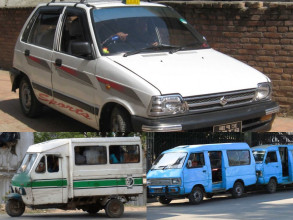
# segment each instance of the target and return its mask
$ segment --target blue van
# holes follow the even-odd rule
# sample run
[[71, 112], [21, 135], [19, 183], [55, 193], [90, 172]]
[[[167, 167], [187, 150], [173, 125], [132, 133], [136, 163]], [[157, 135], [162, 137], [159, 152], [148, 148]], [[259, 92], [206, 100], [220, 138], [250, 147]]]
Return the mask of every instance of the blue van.
[[175, 198], [188, 197], [191, 204], [198, 204], [202, 201], [204, 196], [210, 199], [216, 193], [230, 191], [235, 198], [241, 197], [244, 191], [244, 187], [255, 184], [256, 183], [255, 162], [251, 149], [246, 143], [224, 143], [222, 144], [196, 145], [186, 146], [180, 146], [163, 152], [154, 163], [147, 175], [148, 193], [149, 197], [158, 197], [158, 201], [163, 204], [169, 204]]
[[254, 157], [256, 162], [257, 184], [261, 185], [265, 185], [266, 189], [270, 194], [276, 192], [277, 184], [289, 184], [293, 183], [293, 145], [265, 145], [263, 146], [257, 146], [252, 148]]

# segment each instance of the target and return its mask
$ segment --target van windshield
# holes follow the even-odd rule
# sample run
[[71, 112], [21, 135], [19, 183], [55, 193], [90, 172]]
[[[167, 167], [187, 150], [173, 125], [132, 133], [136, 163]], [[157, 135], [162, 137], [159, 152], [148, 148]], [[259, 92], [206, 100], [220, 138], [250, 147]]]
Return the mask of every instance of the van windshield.
[[172, 9], [167, 7], [140, 6], [136, 7], [129, 6], [131, 7], [116, 7], [96, 9], [92, 10], [93, 24], [97, 41], [101, 54], [105, 56], [121, 53], [124, 53], [124, 56], [131, 55], [141, 52], [150, 52], [163, 51], [176, 52], [180, 50], [202, 49], [209, 47], [204, 37], [197, 32], [190, 24], [176, 12]]
[[187, 154], [187, 153], [182, 152], [184, 153], [169, 153], [161, 154], [154, 163], [151, 169], [153, 170], [156, 169], [177, 169], [182, 168], [183, 165]]
[[256, 163], [263, 163], [264, 158], [265, 154], [265, 151], [253, 151], [253, 155], [255, 159]]
[[17, 173], [29, 172], [37, 156], [37, 154], [26, 154], [23, 160], [21, 165], [18, 170]]

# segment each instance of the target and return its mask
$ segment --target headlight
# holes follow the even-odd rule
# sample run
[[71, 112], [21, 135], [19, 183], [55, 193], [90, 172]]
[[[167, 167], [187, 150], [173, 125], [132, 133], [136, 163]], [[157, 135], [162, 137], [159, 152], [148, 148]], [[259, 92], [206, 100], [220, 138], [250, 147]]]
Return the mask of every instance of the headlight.
[[258, 87], [256, 91], [255, 98], [256, 101], [266, 99], [271, 99], [271, 83], [267, 82], [265, 83], [260, 83], [259, 82]]
[[171, 178], [171, 183], [174, 185], [181, 185], [181, 179], [179, 178], [173, 178], [172, 180]]
[[153, 96], [149, 107], [149, 115], [152, 116], [157, 116], [174, 114], [183, 113], [187, 111], [188, 110], [188, 106], [186, 102], [185, 103], [180, 95], [167, 95], [165, 96]]
[[151, 180], [149, 179], [147, 179], [147, 185], [151, 185]]

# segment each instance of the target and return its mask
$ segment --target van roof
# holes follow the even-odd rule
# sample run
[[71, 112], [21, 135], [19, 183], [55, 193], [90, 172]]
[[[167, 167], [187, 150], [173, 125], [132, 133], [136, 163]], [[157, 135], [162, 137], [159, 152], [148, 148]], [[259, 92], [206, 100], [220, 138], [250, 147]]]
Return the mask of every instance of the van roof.
[[176, 147], [175, 148], [164, 151], [163, 153], [176, 152], [192, 152], [197, 151], [214, 150], [212, 151], [221, 150], [237, 150], [237, 149], [241, 150], [246, 149], [250, 149], [250, 148], [247, 143], [219, 143], [217, 144], [210, 144], [192, 145], [184, 145]]
[[108, 137], [104, 138], [82, 138], [62, 139], [57, 139], [44, 142], [32, 145], [28, 148], [27, 152], [34, 153], [32, 152], [36, 153], [45, 152], [69, 143], [83, 143], [87, 144], [92, 143], [99, 143], [99, 144], [112, 142], [110, 143], [127, 142], [131, 142], [135, 143], [140, 142], [140, 138], [138, 137]]
[[277, 149], [279, 147], [288, 147], [289, 150], [293, 150], [293, 145], [285, 145], [279, 144], [277, 145], [265, 145], [255, 146], [251, 148], [254, 150], [264, 150], [264, 149], [268, 150]]

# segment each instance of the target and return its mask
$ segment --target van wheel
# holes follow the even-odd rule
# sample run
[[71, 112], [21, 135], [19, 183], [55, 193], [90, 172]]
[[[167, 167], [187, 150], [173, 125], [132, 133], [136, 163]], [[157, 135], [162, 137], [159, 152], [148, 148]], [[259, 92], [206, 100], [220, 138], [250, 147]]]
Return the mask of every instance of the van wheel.
[[167, 205], [173, 200], [168, 198], [167, 198], [164, 196], [160, 196], [157, 198], [158, 202], [160, 202], [162, 204]]
[[115, 107], [112, 112], [111, 115], [111, 121], [110, 130], [114, 132], [130, 132], [132, 131], [131, 126], [130, 120], [128, 112], [124, 109], [120, 107]]
[[20, 82], [19, 91], [19, 99], [21, 107], [22, 110], [25, 115], [32, 118], [36, 117], [40, 115], [41, 111], [42, 104], [38, 101], [31, 86], [29, 79], [27, 77], [23, 77]]
[[25, 209], [25, 204], [21, 201], [13, 199], [11, 199], [7, 201], [5, 208], [7, 214], [12, 217], [18, 217], [22, 215], [24, 213]]
[[206, 192], [205, 197], [210, 199], [215, 195], [212, 193], [207, 193]]
[[266, 189], [268, 193], [272, 193], [276, 192], [277, 184], [276, 180], [272, 178], [271, 178], [268, 184], [266, 185]]
[[105, 211], [107, 216], [111, 218], [118, 218], [122, 216], [124, 212], [124, 206], [122, 202], [120, 200], [116, 199], [112, 199], [106, 204]]
[[198, 186], [194, 187], [191, 193], [189, 194], [188, 199], [189, 197], [189, 202], [192, 204], [197, 204], [201, 203], [201, 202], [203, 199], [204, 194], [202, 188], [200, 187], [196, 187]]
[[244, 191], [244, 187], [242, 183], [240, 182], [236, 182], [233, 187], [232, 192], [232, 196], [235, 198], [239, 198], [243, 195]]

